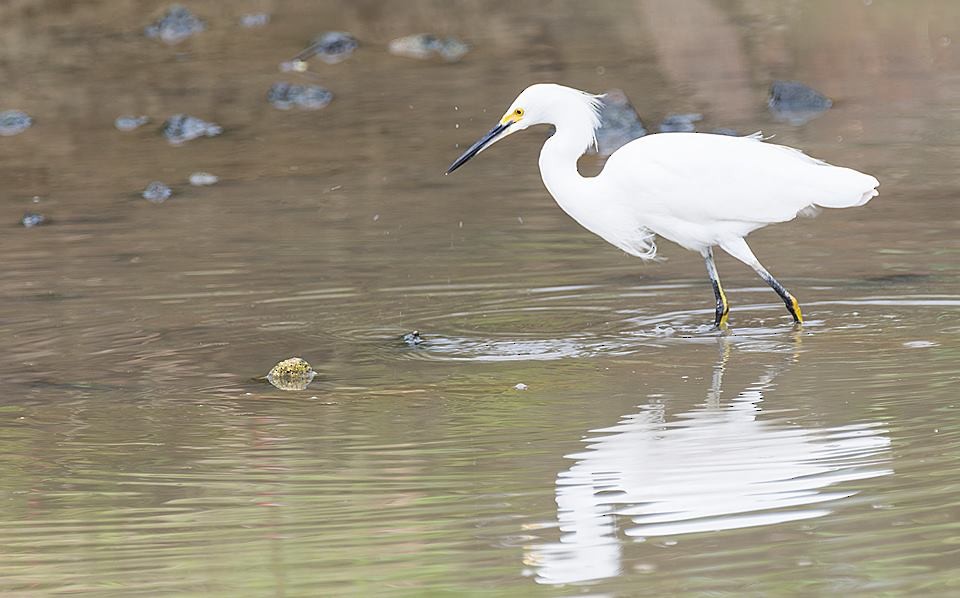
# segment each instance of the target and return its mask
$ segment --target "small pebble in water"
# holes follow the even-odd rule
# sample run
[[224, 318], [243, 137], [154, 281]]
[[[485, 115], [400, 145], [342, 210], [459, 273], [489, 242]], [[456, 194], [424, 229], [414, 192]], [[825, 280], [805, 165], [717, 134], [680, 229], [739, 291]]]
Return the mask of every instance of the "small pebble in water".
[[283, 82], [279, 82], [272, 85], [267, 94], [267, 101], [280, 110], [288, 110], [295, 107], [310, 110], [317, 110], [325, 107], [333, 100], [333, 94], [328, 90], [318, 85], [300, 85]]
[[271, 17], [269, 13], [253, 13], [240, 16], [240, 26], [247, 28], [257, 28], [266, 26], [270, 21]]
[[23, 216], [21, 220], [21, 224], [26, 228], [30, 228], [44, 224], [48, 221], [45, 216], [39, 213], [28, 212]]
[[518, 391], [523, 391], [528, 390], [529, 386], [523, 383], [517, 383], [513, 388]]
[[162, 132], [171, 144], [180, 144], [203, 136], [212, 137], [222, 134], [223, 130], [219, 125], [185, 114], [175, 114], [167, 119], [163, 126]]
[[448, 62], [458, 62], [469, 50], [469, 46], [458, 39], [453, 37], [441, 37], [431, 34], [416, 34], [392, 40], [388, 47], [390, 53], [399, 56], [420, 59], [427, 59], [434, 55], [439, 56]]
[[142, 197], [153, 203], [161, 203], [167, 200], [172, 194], [172, 189], [163, 183], [158, 181], [154, 181], [149, 184], [142, 193]]
[[30, 127], [33, 122], [31, 117], [24, 112], [17, 110], [7, 110], [0, 113], [0, 136], [13, 136], [21, 133]]
[[703, 119], [702, 115], [698, 113], [688, 113], [686, 114], [671, 114], [664, 118], [659, 127], [660, 132], [695, 132], [696, 129], [695, 124]]
[[298, 357], [294, 357], [282, 361], [278, 363], [271, 369], [266, 378], [272, 385], [282, 390], [305, 390], [316, 375], [316, 373], [307, 361]]
[[194, 186], [208, 186], [216, 184], [219, 180], [219, 177], [210, 173], [204, 172], [194, 172], [189, 177], [189, 183]]
[[117, 118], [114, 124], [117, 129], [123, 131], [131, 131], [136, 129], [149, 122], [149, 116], [135, 116], [125, 115]]
[[178, 5], [172, 5], [167, 12], [155, 22], [145, 28], [145, 35], [150, 38], [157, 38], [168, 44], [176, 44], [205, 29], [205, 23], [194, 15], [185, 7]]
[[402, 336], [401, 339], [404, 343], [410, 346], [415, 346], [421, 344], [424, 340], [418, 330], [415, 330]]

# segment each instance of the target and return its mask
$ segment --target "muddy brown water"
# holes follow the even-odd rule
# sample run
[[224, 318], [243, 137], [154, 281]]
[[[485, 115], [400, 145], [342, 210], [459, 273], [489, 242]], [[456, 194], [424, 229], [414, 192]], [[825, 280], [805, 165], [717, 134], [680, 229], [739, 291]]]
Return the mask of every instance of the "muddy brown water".
[[[960, 593], [960, 399], [960, 256], [957, 166], [960, 160], [960, 6], [951, 1], [783, 3], [757, 0], [595, 3], [187, 2], [210, 28], [176, 47], [143, 38], [142, 29], [164, 5], [152, 1], [4, 2], [0, 8], [2, 109], [24, 109], [36, 120], [31, 130], [0, 140], [3, 352], [0, 433], [0, 592], [9, 595], [591, 595], [955, 595]], [[516, 136], [447, 178], [441, 173], [462, 147], [484, 133], [523, 86], [546, 79], [597, 91], [620, 86], [652, 128], [667, 113], [703, 112], [702, 129], [760, 130], [819, 157], [877, 175], [883, 192], [867, 206], [767, 228], [750, 236], [757, 255], [800, 299], [809, 323], [795, 331], [776, 295], [729, 257], [718, 258], [733, 306], [729, 333], [709, 332], [713, 297], [699, 257], [663, 242], [664, 263], [643, 264], [582, 231], [551, 202], [535, 168], [542, 131]], [[835, 99], [831, 111], [801, 127], [774, 121], [764, 107], [766, 88], [776, 78], [803, 80]], [[460, 64], [414, 61], [385, 53], [390, 38], [421, 31], [458, 35], [473, 47]], [[339, 65], [312, 64], [311, 75], [283, 75], [276, 67], [327, 29], [351, 31], [363, 46]], [[281, 112], [265, 102], [266, 89], [280, 80], [320, 83], [335, 93], [333, 104], [318, 112]], [[159, 122], [178, 111], [217, 121], [225, 134], [172, 148], [159, 136]], [[288, 393], [252, 380], [294, 354], [310, 360], [319, 374], [306, 391]], [[174, 187], [174, 198], [155, 206], [137, 195], [158, 178]], [[149, 114], [152, 124], [124, 134], [111, 125], [120, 114]], [[185, 178], [199, 169], [222, 177], [214, 188], [190, 188]], [[272, 12], [264, 29], [239, 28], [241, 13]], [[52, 224], [25, 230], [16, 223], [27, 210], [43, 212]], [[412, 349], [397, 339], [416, 328], [427, 341]]]

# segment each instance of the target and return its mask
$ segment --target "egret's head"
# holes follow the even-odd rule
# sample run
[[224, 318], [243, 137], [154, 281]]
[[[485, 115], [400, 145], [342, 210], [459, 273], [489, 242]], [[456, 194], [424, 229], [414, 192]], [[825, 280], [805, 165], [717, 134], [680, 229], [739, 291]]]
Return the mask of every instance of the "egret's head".
[[451, 173], [483, 150], [505, 137], [534, 125], [543, 124], [550, 124], [560, 128], [588, 130], [592, 138], [593, 132], [599, 125], [600, 96], [594, 96], [578, 90], [556, 84], [535, 84], [525, 89], [514, 101], [496, 126], [461, 155], [447, 170], [447, 174]]

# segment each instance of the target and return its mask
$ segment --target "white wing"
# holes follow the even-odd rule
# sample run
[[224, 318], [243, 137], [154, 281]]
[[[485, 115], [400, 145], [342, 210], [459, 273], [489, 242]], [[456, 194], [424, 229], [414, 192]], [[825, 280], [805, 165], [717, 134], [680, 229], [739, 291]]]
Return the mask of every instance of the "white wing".
[[692, 133], [666, 133], [647, 136], [627, 144], [610, 157], [600, 177], [619, 191], [621, 207], [635, 215], [638, 223], [691, 249], [713, 244], [723, 238], [740, 237], [767, 224], [790, 220], [810, 205], [836, 208], [862, 205], [877, 194], [878, 181], [874, 177], [846, 168], [832, 166], [794, 149], [761, 141], [756, 136], [742, 137]]

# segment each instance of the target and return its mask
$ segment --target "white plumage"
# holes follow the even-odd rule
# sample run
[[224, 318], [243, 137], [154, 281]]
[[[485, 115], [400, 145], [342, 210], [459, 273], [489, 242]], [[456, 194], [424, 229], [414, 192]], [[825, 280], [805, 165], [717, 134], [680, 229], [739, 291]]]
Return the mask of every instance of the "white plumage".
[[655, 235], [704, 255], [717, 298], [716, 326], [724, 326], [729, 308], [713, 263], [712, 247], [718, 246], [750, 266], [778, 292], [796, 321], [803, 321], [796, 300], [758, 262], [743, 238], [751, 232], [772, 223], [788, 221], [813, 207], [841, 208], [863, 205], [877, 194], [878, 179], [851, 169], [829, 165], [792, 148], [766, 142], [758, 135], [743, 137], [696, 133], [664, 133], [645, 136], [621, 147], [608, 160], [599, 176], [582, 177], [576, 167], [577, 159], [594, 143], [601, 98], [557, 84], [536, 84], [521, 92], [497, 126], [453, 163], [448, 173], [500, 139], [536, 124], [553, 124], [557, 132], [545, 142], [538, 160], [544, 184], [562, 209], [583, 226], [629, 254], [650, 260], [656, 256]]

